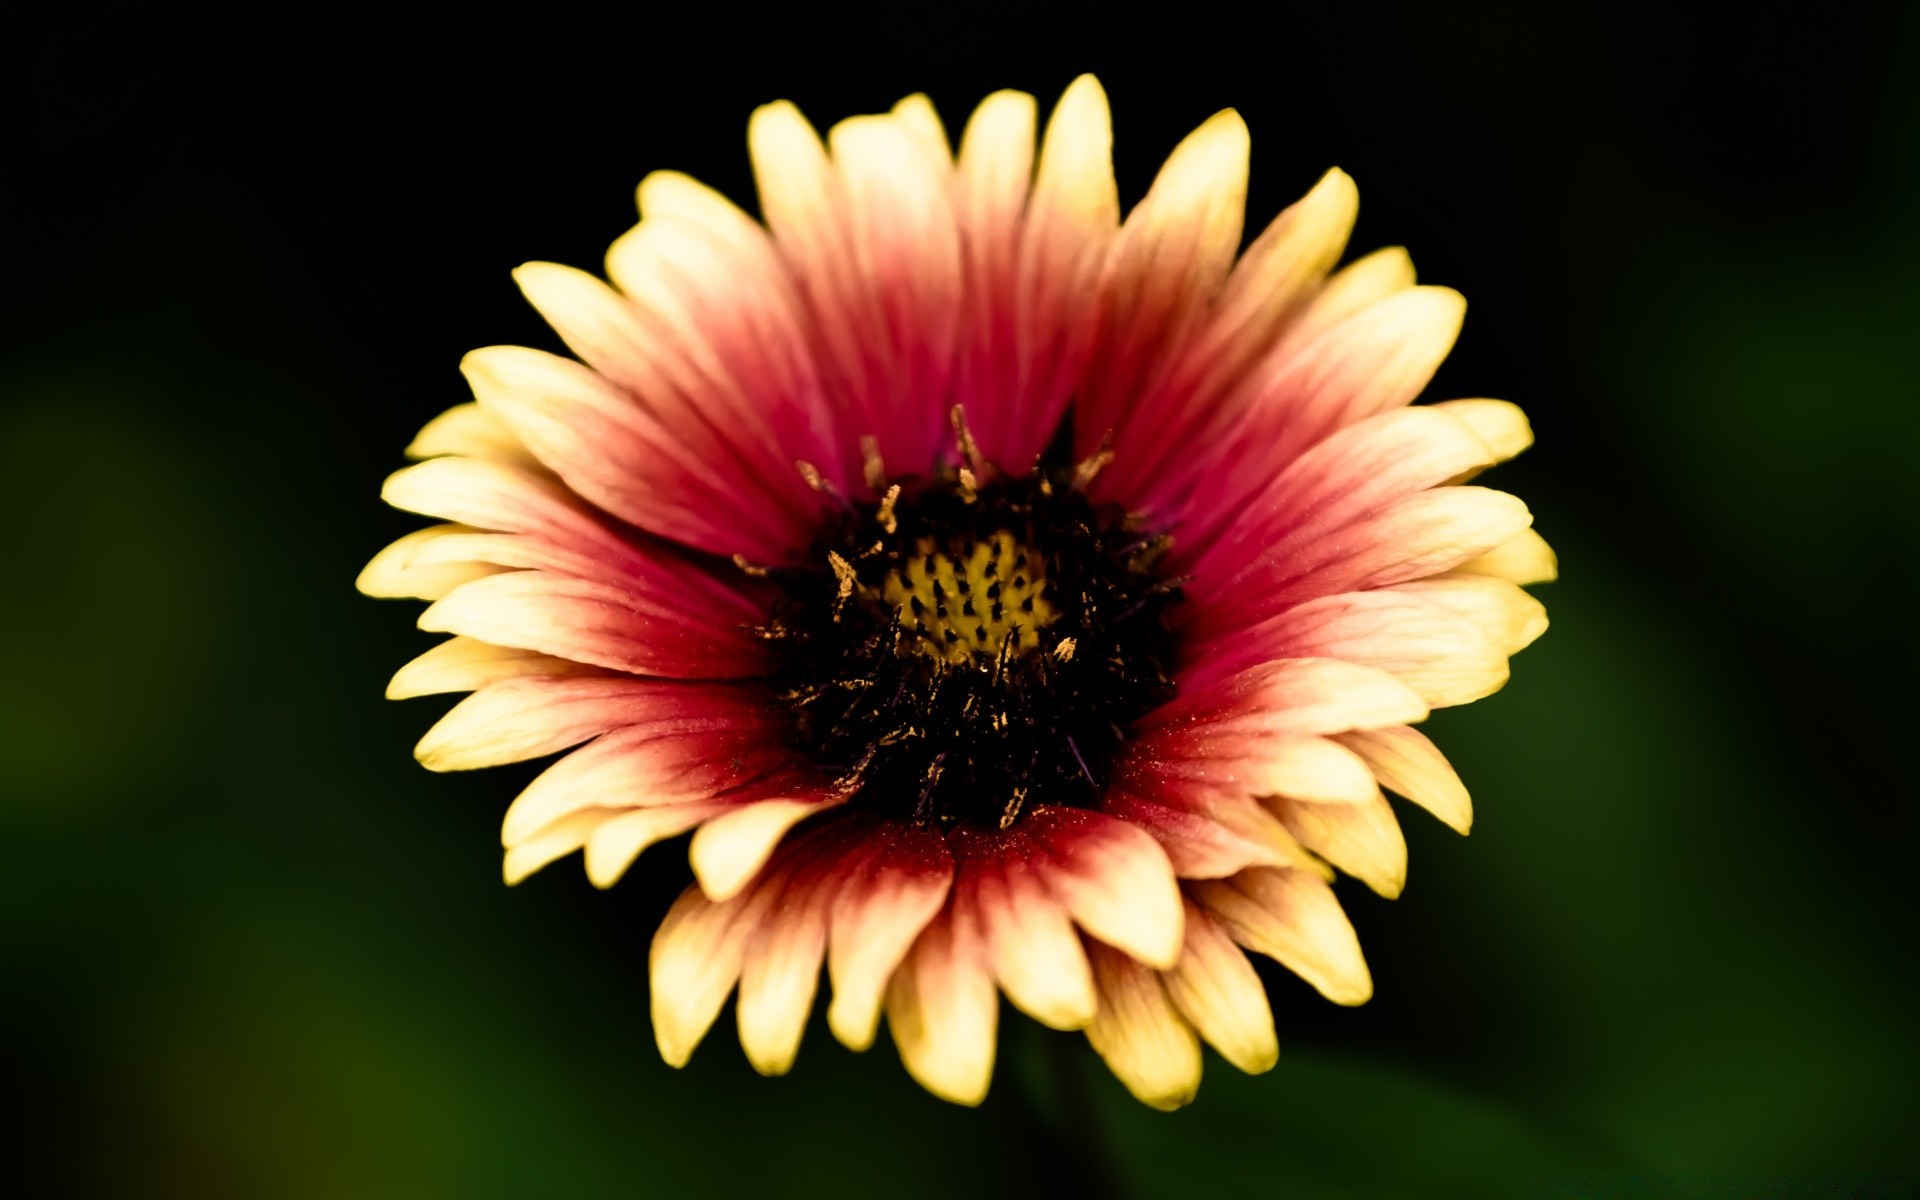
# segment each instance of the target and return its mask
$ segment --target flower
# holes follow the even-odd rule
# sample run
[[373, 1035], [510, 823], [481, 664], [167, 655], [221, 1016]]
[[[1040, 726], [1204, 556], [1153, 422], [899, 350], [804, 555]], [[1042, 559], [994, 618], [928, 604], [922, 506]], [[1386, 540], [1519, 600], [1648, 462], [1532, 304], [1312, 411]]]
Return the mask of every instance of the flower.
[[855, 1050], [872, 1044], [882, 1012], [911, 1075], [944, 1099], [979, 1103], [992, 1074], [1000, 993], [1039, 1022], [1085, 1034], [1133, 1094], [1159, 1108], [1185, 1104], [1199, 1084], [1202, 1039], [1243, 1071], [1267, 1070], [1279, 1052], [1268, 1001], [1245, 951], [1269, 955], [1342, 1005], [1370, 997], [1369, 971], [1330, 884], [1336, 868], [1390, 897], [1403, 886], [1406, 850], [1383, 786], [1466, 832], [1469, 800], [1451, 767], [1413, 723], [1496, 690], [1547, 620], [1520, 585], [1552, 578], [1555, 561], [1518, 499], [1464, 481], [1532, 441], [1517, 407], [1481, 398], [1410, 407], [1457, 336], [1464, 301], [1452, 290], [1417, 285], [1405, 252], [1385, 249], [1335, 271], [1357, 208], [1353, 182], [1334, 169], [1240, 253], [1248, 155], [1246, 125], [1222, 111], [1182, 142], [1123, 224], [1115, 191], [1105, 93], [1087, 76], [1067, 88], [1036, 147], [1036, 103], [1017, 91], [992, 94], [968, 122], [956, 156], [925, 97], [836, 125], [824, 143], [790, 103], [759, 108], [748, 133], [765, 227], [690, 177], [660, 171], [639, 185], [640, 223], [609, 249], [607, 277], [536, 262], [515, 278], [579, 360], [511, 346], [473, 351], [462, 364], [476, 398], [427, 424], [383, 492], [392, 505], [445, 520], [381, 551], [358, 580], [364, 593], [430, 599], [420, 627], [452, 636], [398, 671], [390, 697], [471, 691], [419, 743], [421, 763], [441, 772], [561, 755], [512, 802], [503, 827], [508, 883], [580, 848], [593, 883], [611, 886], [647, 846], [688, 831], [695, 882], [669, 910], [651, 945], [652, 1015], [662, 1056], [682, 1065], [735, 989], [742, 1046], [764, 1074], [790, 1068], [825, 964], [833, 1034]]

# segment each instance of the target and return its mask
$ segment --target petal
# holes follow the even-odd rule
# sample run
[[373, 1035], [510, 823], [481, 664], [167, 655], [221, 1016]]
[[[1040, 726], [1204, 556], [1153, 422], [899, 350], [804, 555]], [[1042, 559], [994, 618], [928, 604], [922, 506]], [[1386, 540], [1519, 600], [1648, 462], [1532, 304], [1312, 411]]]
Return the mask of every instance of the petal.
[[1220, 820], [1197, 805], [1175, 805], [1148, 798], [1131, 785], [1110, 784], [1102, 803], [1104, 811], [1145, 829], [1165, 851], [1176, 875], [1182, 878], [1221, 878], [1253, 865], [1281, 865], [1289, 861], [1264, 842]]
[[634, 673], [689, 679], [747, 678], [765, 673], [766, 649], [740, 627], [714, 620], [715, 613], [695, 613], [636, 591], [540, 571], [513, 571], [464, 584], [428, 608], [419, 618], [419, 627], [427, 631], [460, 634], [485, 641]]
[[1439, 402], [1430, 407], [1453, 414], [1466, 422], [1494, 453], [1496, 461], [1504, 462], [1517, 456], [1533, 444], [1533, 432], [1524, 412], [1518, 406], [1506, 401], [1482, 398], [1473, 398]]
[[1407, 850], [1404, 837], [1388, 803], [1377, 791], [1366, 801], [1322, 804], [1277, 797], [1269, 804], [1300, 843], [1386, 898], [1396, 898], [1404, 888], [1407, 866]]
[[1557, 579], [1557, 556], [1537, 532], [1527, 528], [1480, 556], [1460, 565], [1457, 570], [1466, 574], [1490, 576], [1521, 585], [1549, 582]]
[[1273, 1018], [1264, 986], [1243, 952], [1200, 905], [1186, 902], [1186, 934], [1181, 958], [1175, 969], [1161, 977], [1168, 995], [1187, 1022], [1228, 1061], [1244, 1072], [1257, 1075], [1274, 1067], [1280, 1054]]
[[1249, 152], [1248, 129], [1238, 113], [1228, 108], [1209, 119], [1177, 146], [1113, 243], [1099, 283], [1099, 332], [1087, 379], [1075, 402], [1080, 455], [1092, 454], [1109, 431], [1117, 429], [1162, 355], [1176, 348], [1196, 326], [1227, 277], [1239, 247], [1243, 223]]
[[[1426, 376], [1407, 377], [1408, 349], [1427, 351], [1426, 375], [1446, 353], [1433, 330], [1423, 339], [1371, 311], [1342, 324], [1315, 345], [1333, 344], [1328, 354], [1292, 359], [1246, 385], [1258, 391], [1232, 435], [1209, 441], [1207, 450], [1181, 460], [1187, 475], [1169, 471], [1166, 488], [1187, 476], [1197, 481], [1184, 508], [1187, 523], [1176, 556], [1204, 563], [1209, 555], [1237, 561], [1290, 535], [1293, 542], [1350, 520], [1389, 495], [1442, 483], [1459, 473], [1492, 463], [1494, 455], [1464, 420], [1431, 407], [1395, 413], [1416, 395]], [[1394, 310], [1384, 315], [1438, 319], [1434, 311], [1447, 308], [1437, 289], [1420, 289], [1375, 307]], [[1445, 340], [1448, 346], [1457, 323], [1457, 304]]]
[[[1176, 542], [1171, 561], [1195, 576], [1189, 596], [1202, 602], [1238, 585], [1239, 580], [1265, 562], [1290, 559], [1369, 516], [1394, 501], [1445, 482], [1461, 472], [1492, 462], [1491, 452], [1464, 421], [1431, 408], [1414, 408], [1383, 414], [1339, 432], [1290, 463], [1232, 516], [1232, 524], [1210, 543], [1196, 533]], [[1219, 523], [1205, 517], [1197, 524]]]
[[503, 877], [507, 885], [512, 886], [547, 865], [587, 844], [590, 837], [611, 815], [607, 809], [587, 809], [570, 814], [551, 824], [532, 837], [506, 850], [503, 863]]
[[[597, 888], [610, 888], [621, 878], [637, 857], [652, 845], [682, 833], [719, 814], [730, 811], [730, 806], [710, 803], [674, 804], [624, 810], [589, 809], [585, 812], [605, 814], [585, 840], [585, 867], [590, 882]], [[547, 828], [555, 828], [573, 818], [567, 817]], [[521, 848], [517, 846], [509, 852], [509, 857]]]
[[749, 122], [749, 146], [762, 214], [793, 276], [817, 334], [823, 367], [849, 392], [848, 415], [862, 432], [868, 427], [863, 387], [868, 371], [865, 345], [876, 319], [855, 275], [852, 236], [841, 218], [847, 207], [843, 186], [817, 133], [791, 102], [780, 101], [757, 108]]
[[945, 905], [955, 869], [944, 838], [930, 830], [896, 822], [878, 822], [860, 827], [859, 841], [872, 848], [873, 857], [863, 872], [851, 875], [835, 903], [831, 917], [829, 972], [834, 992], [827, 1019], [836, 1037], [853, 1050], [864, 1050], [872, 1043], [887, 982], [919, 934]]
[[1384, 671], [1334, 659], [1316, 658], [1270, 662], [1202, 686], [1185, 687], [1175, 699], [1136, 722], [1140, 734], [1163, 730], [1155, 736], [1169, 739], [1168, 748], [1177, 750], [1177, 739], [1198, 734], [1263, 733], [1291, 736], [1319, 735], [1417, 722], [1427, 716], [1427, 706], [1406, 685]]
[[416, 758], [431, 771], [453, 771], [495, 766], [554, 753], [612, 730], [675, 716], [698, 716], [710, 710], [713, 689], [681, 685], [662, 680], [609, 677], [530, 676], [487, 684], [459, 703], [428, 731], [415, 749]]
[[[671, 430], [624, 390], [585, 365], [540, 351], [508, 345], [470, 351], [461, 366], [481, 406], [497, 416], [579, 495], [625, 521], [717, 554], [742, 553], [761, 561], [781, 561], [809, 536], [801, 513], [756, 486], [761, 474], [724, 459], [722, 451], [710, 445], [689, 445], [690, 424]], [[583, 273], [556, 267], [522, 271], [519, 276], [532, 295], [543, 295], [550, 318], [571, 327], [585, 323], [558, 314], [589, 306], [578, 297], [595, 288], [599, 311], [626, 308], [604, 286]], [[740, 493], [760, 497], [760, 503], [741, 505]]]
[[1428, 738], [1412, 728], [1399, 726], [1339, 735], [1339, 740], [1364, 758], [1382, 786], [1423, 807], [1455, 831], [1465, 835], [1471, 827], [1472, 813], [1470, 798], [1454, 769]]
[[947, 908], [926, 926], [890, 982], [886, 1003], [888, 1023], [905, 1067], [915, 1080], [942, 1099], [972, 1107], [984, 1100], [991, 1078], [995, 1052], [998, 1000], [975, 915], [967, 905], [950, 901]]
[[1153, 486], [1168, 457], [1219, 438], [1230, 415], [1223, 403], [1340, 256], [1357, 211], [1357, 193], [1350, 177], [1337, 169], [1329, 172], [1305, 198], [1282, 212], [1241, 257], [1201, 325], [1145, 387], [1138, 402], [1125, 415], [1115, 443], [1115, 461], [1096, 483], [1096, 492], [1135, 498], [1144, 507], [1158, 507], [1161, 498]]
[[1281, 822], [1243, 785], [1220, 786], [1180, 776], [1162, 762], [1141, 766], [1138, 760], [1123, 764], [1109, 788], [1108, 811], [1140, 825], [1161, 843], [1180, 878], [1221, 878], [1253, 865], [1293, 866], [1323, 870], [1321, 862], [1299, 845]]
[[[689, 223], [739, 251], [752, 253], [756, 247], [772, 255], [772, 246], [764, 231], [755, 221], [721, 193], [692, 177], [678, 171], [658, 170], [648, 174], [636, 189], [637, 206], [644, 219], [667, 219]], [[620, 273], [609, 270], [609, 277], [621, 285]]]
[[465, 637], [455, 637], [445, 640], [403, 666], [389, 682], [385, 698], [396, 700], [443, 693], [470, 691], [501, 680], [533, 676], [562, 677], [599, 674], [599, 668], [529, 651], [497, 646]]
[[1180, 951], [1182, 914], [1177, 884], [1165, 852], [1146, 831], [1103, 813], [1042, 805], [1030, 811], [1019, 828], [1044, 855], [1031, 860], [1051, 891], [1086, 932], [1156, 968], [1172, 967]]
[[[803, 518], [816, 511], [818, 502], [793, 464], [807, 459], [842, 486], [849, 484], [839, 429], [815, 358], [803, 302], [788, 270], [765, 232], [722, 198], [703, 189], [699, 200], [679, 196], [674, 198], [692, 211], [678, 216], [679, 203], [663, 216], [653, 212], [609, 247], [605, 268], [638, 318], [644, 362], [630, 384], [636, 397], [672, 431], [721, 468], [730, 463], [748, 468], [755, 478], [733, 482], [749, 494], [755, 490]], [[642, 184], [643, 209], [656, 198]]]
[[416, 566], [412, 561], [416, 552], [430, 543], [453, 534], [469, 532], [467, 526], [441, 525], [418, 530], [403, 536], [380, 551], [357, 576], [355, 586], [362, 594], [378, 598], [412, 598], [437, 600], [464, 583], [509, 569], [495, 564], [470, 561], [433, 562]]
[[750, 1062], [763, 1076], [785, 1075], [794, 1061], [815, 998], [828, 932], [828, 918], [843, 880], [834, 872], [841, 855], [809, 856], [802, 853], [783, 869], [784, 885], [775, 906], [747, 949], [740, 980], [737, 1019], [741, 1042]]
[[465, 403], [452, 407], [427, 423], [405, 449], [408, 458], [423, 459], [451, 455], [505, 462], [523, 466], [537, 466], [532, 455], [504, 424], [475, 403]]
[[[766, 702], [743, 695], [734, 701], [717, 700], [711, 714], [646, 724], [611, 733], [564, 757], [533, 780], [508, 809], [503, 824], [503, 845], [514, 845], [570, 812], [592, 807], [622, 809], [704, 801], [771, 779], [788, 764], [782, 717]], [[741, 795], [740, 803], [762, 798], [759, 794]]]
[[496, 539], [483, 547], [473, 543], [475, 535], [449, 533], [414, 550], [416, 559], [437, 559], [441, 548], [458, 549], [461, 556], [510, 566], [545, 567], [585, 579], [671, 596], [676, 604], [691, 607], [701, 601], [726, 609], [729, 621], [755, 621], [764, 616], [764, 601], [750, 596], [744, 581], [726, 585], [682, 558], [617, 530], [551, 476], [503, 463], [461, 458], [435, 458], [398, 471], [385, 481], [381, 498], [395, 507], [517, 537]]
[[1242, 394], [1230, 402], [1239, 414], [1231, 433], [1208, 442], [1200, 452], [1187, 455], [1160, 486], [1171, 491], [1192, 486], [1185, 514], [1194, 525], [1188, 542], [1205, 544], [1220, 519], [1230, 516], [1306, 450], [1344, 427], [1412, 402], [1452, 347], [1464, 315], [1465, 301], [1451, 289], [1419, 287], [1388, 297], [1351, 316], [1299, 350], [1275, 349], [1246, 377]]
[[1299, 315], [1288, 324], [1275, 351], [1275, 357], [1290, 357], [1341, 321], [1382, 299], [1413, 288], [1417, 280], [1414, 266], [1403, 247], [1387, 247], [1354, 261], [1329, 278]]
[[953, 208], [950, 160], [928, 154], [910, 125], [900, 118], [874, 116], [844, 120], [829, 132], [833, 160], [844, 185], [861, 288], [865, 295], [863, 333], [870, 351], [881, 352], [880, 360], [861, 381], [865, 411], [884, 458], [909, 470], [922, 469], [945, 436], [947, 392], [957, 343], [962, 275], [959, 229]]
[[650, 954], [651, 1011], [656, 1040], [662, 1057], [670, 1066], [682, 1067], [711, 1026], [740, 975], [748, 944], [765, 919], [777, 889], [754, 888], [719, 904], [709, 899], [697, 886], [688, 888], [670, 909], [654, 937]]
[[953, 154], [947, 140], [945, 128], [930, 99], [925, 94], [915, 93], [896, 103], [890, 112], [922, 143], [924, 149], [940, 159], [951, 160]]
[[1340, 594], [1307, 602], [1231, 637], [1233, 662], [1313, 657], [1336, 658], [1388, 671], [1410, 686], [1431, 708], [1467, 703], [1495, 692], [1508, 680], [1507, 655], [1479, 625], [1451, 608], [1398, 589]]
[[1025, 838], [989, 835], [970, 837], [956, 830], [960, 867], [958, 887], [978, 914], [990, 964], [999, 983], [1015, 1006], [1053, 1029], [1083, 1029], [1094, 1017], [1095, 1001], [1092, 977], [1067, 908], [1051, 894], [1040, 870], [1023, 859], [1028, 849]]
[[1088, 1040], [1118, 1078], [1136, 1098], [1156, 1109], [1170, 1111], [1190, 1103], [1199, 1085], [1202, 1067], [1198, 1040], [1192, 1027], [1181, 1017], [1162, 984], [1160, 976], [1125, 955], [1097, 943], [1088, 944], [1098, 985], [1100, 1002], [1097, 1016], [1087, 1030]]
[[693, 837], [689, 853], [695, 876], [708, 895], [717, 901], [732, 898], [760, 872], [785, 834], [802, 819], [846, 801], [843, 796], [771, 799], [745, 805], [703, 825]]
[[1092, 75], [1081, 75], [1071, 83], [1052, 112], [1044, 134], [1022, 230], [1013, 313], [1019, 333], [1018, 394], [1002, 462], [1025, 465], [1051, 441], [1067, 402], [1080, 382], [1092, 346], [1095, 282], [1119, 222], [1118, 196], [1111, 163], [1112, 133], [1107, 96]]
[[1025, 462], [1032, 433], [1020, 428], [1019, 359], [1020, 331], [1015, 312], [1022, 219], [1033, 171], [1037, 109], [1033, 96], [1003, 90], [990, 95], [971, 116], [962, 138], [955, 180], [955, 206], [962, 237], [966, 316], [956, 371], [955, 399], [962, 407], [986, 459], [1011, 466]]
[[[1407, 496], [1333, 534], [1292, 550], [1262, 556], [1227, 584], [1209, 583], [1205, 597], [1195, 596], [1189, 636], [1199, 643], [1254, 625], [1315, 597], [1384, 588], [1458, 568], [1522, 532], [1532, 519], [1525, 505], [1512, 495], [1470, 485], [1440, 487]], [[497, 581], [483, 580], [466, 588], [484, 587]]]
[[1516, 585], [1493, 576], [1464, 574], [1458, 571], [1396, 585], [1394, 590], [1446, 607], [1472, 622], [1503, 654], [1512, 655], [1530, 644], [1548, 629], [1548, 619], [1543, 604]]
[[1190, 894], [1243, 946], [1276, 959], [1335, 1003], [1350, 1005], [1364, 1003], [1372, 994], [1371, 979], [1352, 928], [1327, 882], [1310, 871], [1255, 867], [1227, 880], [1190, 883]]

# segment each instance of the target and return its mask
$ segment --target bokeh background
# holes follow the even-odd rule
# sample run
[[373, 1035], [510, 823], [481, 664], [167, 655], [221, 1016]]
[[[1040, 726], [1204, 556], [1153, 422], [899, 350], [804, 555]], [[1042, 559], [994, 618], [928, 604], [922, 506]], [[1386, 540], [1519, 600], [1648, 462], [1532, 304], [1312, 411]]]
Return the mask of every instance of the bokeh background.
[[[1167, 6], [1150, 22], [1084, 6], [1057, 38], [1030, 11], [857, 9], [680, 28], [641, 13], [611, 23], [538, 5], [510, 17], [282, 12], [273, 28], [148, 9], [15, 11], [4, 47], [7, 237], [0, 365], [0, 510], [9, 585], [0, 590], [0, 970], [19, 1171], [47, 1192], [112, 1196], [925, 1195], [1552, 1195], [1557, 1172], [1715, 1175], [1714, 1195], [1776, 1194], [1730, 1174], [1915, 1170], [1920, 1088], [1913, 895], [1916, 496], [1920, 99], [1912, 18], [1825, 5], [1787, 21], [1698, 21], [1578, 6], [1547, 16], [1423, 6], [1343, 17]], [[943, 1105], [909, 1083], [888, 1043], [854, 1056], [816, 1028], [787, 1079], [756, 1078], [723, 1023], [682, 1073], [658, 1062], [647, 1021], [645, 945], [687, 869], [669, 848], [603, 895], [568, 860], [509, 890], [498, 881], [498, 818], [531, 769], [436, 778], [409, 751], [446, 701], [383, 702], [386, 675], [429, 643], [406, 604], [359, 598], [350, 582], [370, 553], [415, 523], [375, 498], [413, 430], [464, 395], [457, 359], [482, 343], [554, 344], [506, 274], [527, 258], [596, 266], [648, 169], [680, 167], [749, 199], [743, 125], [754, 104], [788, 96], [823, 125], [925, 88], [951, 124], [1001, 85], [1052, 98], [1089, 68], [1112, 94], [1123, 201], [1136, 200], [1179, 135], [1230, 103], [1254, 129], [1253, 230], [1335, 163], [1357, 177], [1364, 203], [1354, 247], [1408, 244], [1425, 277], [1468, 294], [1469, 323], [1433, 394], [1507, 396], [1529, 408], [1540, 444], [1495, 478], [1530, 501], [1565, 573], [1543, 593], [1555, 622], [1500, 695], [1432, 722], [1477, 798], [1469, 840], [1410, 809], [1411, 885], [1398, 903], [1341, 885], [1378, 981], [1373, 1003], [1347, 1011], [1270, 972], [1284, 1055], [1274, 1073], [1250, 1080], [1213, 1058], [1196, 1104], [1169, 1117], [1133, 1105], [1080, 1040], [1008, 1018], [993, 1095], [975, 1112]]]

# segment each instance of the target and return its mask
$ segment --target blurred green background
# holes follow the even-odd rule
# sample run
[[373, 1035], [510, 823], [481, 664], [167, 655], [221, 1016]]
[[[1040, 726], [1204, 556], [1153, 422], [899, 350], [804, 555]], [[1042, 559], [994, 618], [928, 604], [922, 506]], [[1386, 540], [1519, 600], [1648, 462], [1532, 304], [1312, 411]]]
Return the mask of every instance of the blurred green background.
[[[130, 13], [15, 12], [4, 45], [10, 229], [0, 380], [6, 653], [0, 656], [0, 902], [10, 1091], [28, 1110], [22, 1166], [50, 1194], [226, 1196], [795, 1195], [1525, 1195], [1549, 1174], [1915, 1171], [1920, 1095], [1913, 898], [1917, 403], [1914, 280], [1920, 264], [1920, 98], [1910, 17], [1827, 6], [1787, 27], [1572, 8], [1550, 18], [1418, 8], [1240, 24], [1199, 8], [1130, 27], [1087, 7], [1071, 37], [1041, 38], [1027, 11], [867, 9], [696, 29], [539, 10], [504, 24], [286, 15], [284, 29]], [[1476, 795], [1477, 825], [1465, 841], [1410, 809], [1411, 886], [1394, 904], [1342, 884], [1378, 983], [1373, 1003], [1347, 1011], [1270, 972], [1284, 1055], [1274, 1073], [1250, 1080], [1213, 1058], [1197, 1103], [1169, 1117], [1133, 1105], [1079, 1039], [1008, 1018], [993, 1095], [973, 1112], [922, 1095], [886, 1043], [854, 1056], [816, 1027], [788, 1079], [757, 1079], [723, 1022], [684, 1072], [660, 1064], [647, 1023], [645, 945], [687, 870], [668, 848], [604, 895], [568, 860], [510, 891], [499, 883], [498, 817], [532, 768], [436, 778], [409, 751], [445, 701], [383, 702], [387, 674], [427, 644], [409, 605], [363, 600], [350, 583], [368, 555], [417, 521], [380, 507], [376, 489], [422, 421], [463, 398], [459, 354], [492, 341], [553, 344], [506, 275], [532, 257], [596, 267], [646, 170], [677, 166], [749, 198], [743, 124], [755, 103], [789, 96], [823, 124], [926, 88], [951, 124], [1000, 85], [1053, 97], [1078, 70], [1099, 71], [1113, 98], [1123, 199], [1137, 199], [1176, 138], [1221, 105], [1239, 106], [1253, 130], [1256, 227], [1337, 162], [1365, 198], [1355, 248], [1406, 243], [1427, 280], [1462, 288], [1472, 312], [1435, 395], [1502, 395], [1529, 408], [1540, 444], [1493, 479], [1527, 499], [1562, 556], [1563, 580], [1543, 590], [1554, 624], [1500, 695], [1431, 723]]]

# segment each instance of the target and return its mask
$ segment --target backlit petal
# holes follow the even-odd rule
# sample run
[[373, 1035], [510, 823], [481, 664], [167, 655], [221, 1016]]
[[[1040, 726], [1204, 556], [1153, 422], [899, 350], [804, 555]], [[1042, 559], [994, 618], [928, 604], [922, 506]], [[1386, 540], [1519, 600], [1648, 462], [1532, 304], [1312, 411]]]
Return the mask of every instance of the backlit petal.
[[998, 1001], [976, 915], [956, 894], [944, 911], [927, 925], [892, 978], [886, 1001], [888, 1024], [904, 1065], [913, 1077], [935, 1095], [958, 1104], [977, 1105], [985, 1098], [991, 1078], [995, 1054]]
[[827, 1019], [836, 1037], [852, 1049], [865, 1050], [872, 1042], [888, 980], [920, 933], [945, 904], [953, 877], [953, 862], [943, 837], [925, 828], [890, 821], [861, 826], [858, 836], [874, 855], [861, 870], [852, 875], [836, 900], [831, 917], [829, 972], [834, 992]]
[[1088, 1040], [1134, 1097], [1155, 1108], [1170, 1112], [1191, 1101], [1199, 1085], [1202, 1066], [1198, 1040], [1192, 1027], [1180, 1016], [1156, 972], [1108, 947], [1090, 941], [1088, 948], [1099, 990], [1099, 1011], [1087, 1030]]
[[1280, 1049], [1266, 990], [1245, 954], [1202, 907], [1188, 900], [1183, 953], [1174, 970], [1163, 975], [1163, 984], [1177, 1009], [1207, 1043], [1241, 1071], [1258, 1074], [1275, 1066]]
[[1034, 860], [1048, 887], [1087, 933], [1161, 970], [1173, 966], [1180, 948], [1182, 914], [1177, 885], [1166, 854], [1146, 831], [1109, 816], [1081, 809], [1040, 806], [1026, 815], [1019, 830], [1044, 850], [1044, 857]]
[[693, 837], [688, 854], [700, 886], [715, 900], [726, 900], [739, 892], [760, 871], [780, 841], [794, 825], [809, 816], [845, 801], [843, 797], [795, 799], [769, 799], [746, 805], [703, 825]]
[[1372, 982], [1352, 928], [1327, 882], [1310, 871], [1255, 867], [1227, 880], [1190, 883], [1190, 894], [1243, 946], [1276, 959], [1337, 1004], [1362, 1004], [1372, 996]]
[[1416, 730], [1401, 726], [1338, 735], [1340, 741], [1364, 757], [1382, 786], [1421, 806], [1459, 833], [1466, 834], [1472, 825], [1472, 809], [1467, 791], [1450, 764], [1429, 739]]

